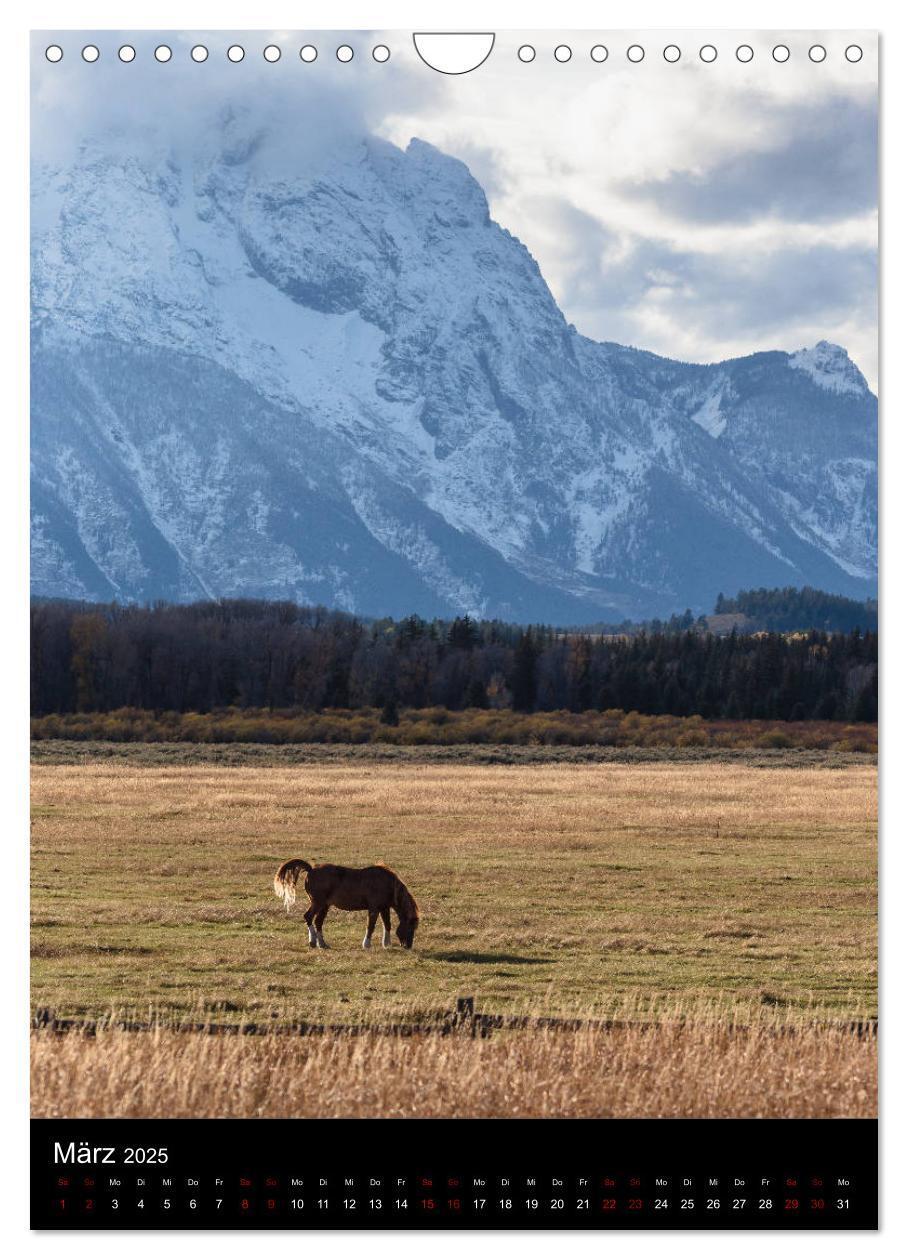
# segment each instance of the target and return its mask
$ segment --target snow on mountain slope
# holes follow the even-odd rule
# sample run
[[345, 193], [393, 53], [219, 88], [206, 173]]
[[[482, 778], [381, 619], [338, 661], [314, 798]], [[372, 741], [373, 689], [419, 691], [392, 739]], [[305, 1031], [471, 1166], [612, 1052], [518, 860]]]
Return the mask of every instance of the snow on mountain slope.
[[129, 599], [244, 594], [317, 601], [370, 613], [454, 612], [567, 622], [708, 607], [722, 588], [801, 583], [860, 595], [874, 589], [876, 567], [876, 401], [845, 352], [826, 343], [794, 355], [763, 354], [712, 366], [691, 365], [584, 338], [566, 323], [528, 250], [490, 218], [484, 193], [462, 163], [415, 139], [405, 151], [371, 138], [337, 149], [300, 175], [271, 162], [261, 132], [231, 116], [191, 154], [149, 149], [141, 157], [108, 144], [86, 145], [67, 169], [35, 171], [33, 182], [33, 588], [38, 594]]
[[843, 348], [823, 340], [811, 348], [804, 348], [789, 357], [789, 366], [793, 369], [805, 372], [815, 384], [826, 390], [841, 394], [849, 394], [861, 397], [867, 390], [867, 382]]

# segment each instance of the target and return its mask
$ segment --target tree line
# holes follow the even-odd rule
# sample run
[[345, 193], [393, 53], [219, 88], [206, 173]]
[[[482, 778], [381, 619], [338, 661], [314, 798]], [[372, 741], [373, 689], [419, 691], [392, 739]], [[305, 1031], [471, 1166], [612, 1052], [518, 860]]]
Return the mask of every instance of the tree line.
[[877, 720], [877, 633], [870, 631], [714, 635], [693, 627], [625, 635], [565, 632], [548, 626], [521, 626], [466, 617], [428, 621], [418, 617], [367, 621], [342, 612], [281, 602], [225, 600], [184, 605], [124, 606], [36, 600], [31, 609], [32, 714], [106, 712], [129, 707], [155, 712], [206, 713], [225, 707], [302, 710], [381, 708], [384, 721], [395, 724], [399, 708], [510, 709], [520, 712], [615, 710], [683, 717], [871, 721]]
[[858, 601], [809, 587], [799, 588], [788, 587], [772, 589], [761, 588], [739, 591], [736, 597], [718, 596], [715, 608], [715, 614], [741, 613], [753, 621], [758, 628], [776, 631], [787, 631], [814, 628], [846, 633], [854, 629], [877, 631], [878, 627], [878, 606], [875, 600]]

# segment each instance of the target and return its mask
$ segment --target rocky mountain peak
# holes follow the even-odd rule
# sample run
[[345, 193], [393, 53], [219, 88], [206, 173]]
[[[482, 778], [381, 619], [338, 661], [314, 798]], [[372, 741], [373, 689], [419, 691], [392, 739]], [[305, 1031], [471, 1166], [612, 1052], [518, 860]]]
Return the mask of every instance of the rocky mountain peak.
[[874, 588], [876, 569], [876, 401], [843, 349], [824, 342], [793, 355], [772, 352], [705, 367], [588, 340], [567, 324], [528, 249], [490, 218], [485, 195], [465, 164], [416, 138], [403, 151], [383, 140], [358, 137], [284, 161], [255, 120], [234, 118], [196, 147], [165, 151], [151, 144], [139, 155], [100, 143], [34, 181], [33, 580], [37, 594], [128, 599], [243, 594], [322, 602], [367, 613], [467, 613], [567, 623], [710, 607], [718, 590], [800, 583], [862, 596]]

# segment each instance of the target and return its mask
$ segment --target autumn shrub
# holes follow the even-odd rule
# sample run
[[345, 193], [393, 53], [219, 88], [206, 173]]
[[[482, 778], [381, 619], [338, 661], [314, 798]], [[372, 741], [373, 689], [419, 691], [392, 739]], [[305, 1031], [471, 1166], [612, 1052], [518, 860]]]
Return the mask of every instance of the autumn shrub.
[[757, 746], [762, 748], [783, 749], [793, 747], [792, 739], [788, 733], [777, 728], [765, 732], [758, 736], [756, 742]]
[[877, 751], [876, 724], [848, 724], [829, 720], [792, 722], [781, 725], [776, 721], [717, 719], [708, 721], [697, 715], [686, 717], [588, 710], [578, 713], [562, 710], [526, 714], [507, 709], [469, 709], [454, 711], [435, 706], [425, 709], [402, 709], [398, 725], [384, 723], [378, 708], [326, 709], [321, 711], [226, 708], [206, 713], [121, 709], [103, 713], [50, 714], [31, 720], [33, 740], [103, 741], [110, 743], [158, 743], [276, 745], [312, 744], [436, 746], [570, 747], [762, 749], [779, 750], [794, 748], [869, 753]]

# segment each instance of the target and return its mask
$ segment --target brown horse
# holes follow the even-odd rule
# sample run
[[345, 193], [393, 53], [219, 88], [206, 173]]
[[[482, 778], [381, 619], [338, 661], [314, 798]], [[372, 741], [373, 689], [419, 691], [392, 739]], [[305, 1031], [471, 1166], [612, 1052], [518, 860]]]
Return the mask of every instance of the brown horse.
[[362, 944], [364, 949], [371, 948], [371, 938], [379, 915], [383, 923], [383, 948], [391, 944], [391, 928], [390, 909], [394, 909], [400, 921], [396, 933], [401, 944], [410, 950], [419, 920], [417, 904], [403, 882], [392, 870], [381, 864], [359, 869], [330, 864], [312, 865], [300, 858], [283, 862], [274, 879], [274, 893], [283, 900], [288, 913], [296, 898], [296, 886], [302, 872], [306, 872], [304, 886], [311, 903], [304, 916], [308, 928], [310, 948], [328, 948], [322, 933], [322, 925], [331, 906], [347, 911], [366, 910], [368, 914], [367, 930]]

